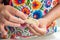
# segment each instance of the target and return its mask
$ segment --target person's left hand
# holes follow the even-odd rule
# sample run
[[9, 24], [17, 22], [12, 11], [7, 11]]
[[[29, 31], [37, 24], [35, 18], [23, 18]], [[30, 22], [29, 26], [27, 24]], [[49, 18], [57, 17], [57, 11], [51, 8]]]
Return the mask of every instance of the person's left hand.
[[[6, 5], [0, 4], [0, 32], [2, 32], [2, 34], [7, 35], [7, 33], [5, 29], [3, 28], [7, 26], [14, 27], [21, 27], [21, 24], [24, 24], [26, 22], [24, 20], [27, 18], [25, 14], [22, 12], [9, 5]], [[17, 16], [17, 17], [16, 18], [16, 16]], [[18, 19], [18, 17], [19, 17], [19, 18]]]

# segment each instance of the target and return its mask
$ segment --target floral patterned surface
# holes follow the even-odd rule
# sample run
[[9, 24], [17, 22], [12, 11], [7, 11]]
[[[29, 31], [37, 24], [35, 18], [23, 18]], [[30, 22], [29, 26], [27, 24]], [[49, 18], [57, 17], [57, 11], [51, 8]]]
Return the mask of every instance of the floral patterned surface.
[[[9, 4], [20, 11], [22, 11], [25, 15], [29, 15], [27, 16], [34, 19], [31, 20], [37, 19], [35, 20], [37, 20], [41, 18], [49, 12], [50, 10], [51, 9], [57, 4], [58, 0], [10, 0], [10, 3]], [[6, 38], [15, 38], [19, 37], [28, 38], [34, 35], [32, 33], [25, 25], [24, 23], [21, 28], [17, 28], [17, 27], [14, 28], [9, 26], [5, 28], [8, 33], [8, 37]], [[51, 26], [47, 29], [47, 34], [46, 32], [47, 35], [53, 33], [57, 31], [56, 22], [54, 21]], [[32, 22], [33, 22], [34, 21], [32, 21]]]

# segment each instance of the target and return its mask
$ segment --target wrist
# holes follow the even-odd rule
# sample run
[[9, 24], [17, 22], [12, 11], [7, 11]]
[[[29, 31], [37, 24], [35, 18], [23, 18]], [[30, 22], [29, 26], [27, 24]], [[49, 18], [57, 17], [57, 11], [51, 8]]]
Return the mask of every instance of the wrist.
[[51, 23], [49, 22], [53, 22], [54, 18], [51, 17], [53, 16], [49, 16], [42, 18], [46, 20], [46, 22]]
[[42, 18], [38, 20], [40, 26], [47, 28], [47, 25], [48, 27], [51, 23], [52, 22], [47, 19], [49, 18]]
[[53, 18], [52, 18], [48, 16], [49, 17], [46, 17], [42, 18], [46, 21], [45, 22], [46, 27], [49, 27], [53, 22]]

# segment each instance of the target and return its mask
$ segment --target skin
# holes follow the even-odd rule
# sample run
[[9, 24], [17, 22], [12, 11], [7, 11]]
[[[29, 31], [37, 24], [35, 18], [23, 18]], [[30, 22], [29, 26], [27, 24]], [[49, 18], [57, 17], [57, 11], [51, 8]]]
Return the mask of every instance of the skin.
[[[8, 26], [15, 27], [20, 27], [21, 25], [22, 24], [26, 22], [24, 20], [27, 18], [25, 14], [20, 11], [19, 11], [16, 9], [8, 5], [0, 4], [0, 30], [5, 36], [7, 33], [4, 28], [4, 27], [10, 25]], [[14, 16], [16, 16], [20, 17], [18, 18]], [[13, 10], [14, 10], [14, 11], [13, 12]]]
[[44, 35], [45, 35], [46, 31], [47, 33], [46, 27], [50, 25], [51, 25], [52, 22], [57, 19], [60, 18], [60, 0], [59, 1], [59, 2], [48, 14], [42, 18], [38, 20], [39, 24], [38, 26], [34, 24], [27, 24], [28, 28], [32, 31], [34, 35], [39, 35], [37, 36]]
[[[9, 25], [10, 26], [16, 27], [20, 27], [22, 23], [23, 24], [24, 23], [24, 19], [28, 18], [23, 14], [23, 13], [12, 7], [8, 5], [4, 6], [3, 7], [5, 8], [1, 9], [0, 10], [0, 30], [5, 36], [7, 33], [4, 29], [4, 27]], [[53, 21], [60, 17], [60, 10], [59, 12], [60, 8], [60, 5], [59, 3], [58, 5], [49, 12], [45, 17], [38, 20], [39, 24], [39, 28], [37, 25], [33, 24], [27, 24], [28, 28], [32, 31], [34, 35], [39, 35], [37, 36], [44, 35], [46, 32], [46, 26], [50, 25]], [[15, 15], [20, 17], [21, 18], [17, 18], [13, 16]], [[0, 6], [3, 6], [1, 4], [0, 4]], [[60, 0], [59, 1], [60, 4], [60, 2]], [[13, 12], [13, 10], [14, 10], [14, 11]], [[23, 19], [23, 20], [22, 21], [22, 19]], [[0, 7], [0, 8], [1, 8], [1, 7]]]

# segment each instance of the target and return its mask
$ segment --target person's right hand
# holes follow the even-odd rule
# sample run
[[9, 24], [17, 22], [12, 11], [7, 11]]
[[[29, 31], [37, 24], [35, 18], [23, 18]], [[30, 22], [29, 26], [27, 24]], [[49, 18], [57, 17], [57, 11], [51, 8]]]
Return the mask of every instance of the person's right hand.
[[[7, 5], [0, 4], [0, 30], [2, 33], [2, 34], [6, 35], [7, 33], [4, 28], [6, 26], [16, 27], [20, 27], [22, 23], [23, 24], [24, 23], [24, 19], [28, 18], [25, 16], [27, 15], [23, 15], [25, 14], [16, 9], [11, 6]], [[18, 18], [14, 16], [16, 16], [20, 17]]]
[[53, 19], [49, 19], [49, 20], [45, 18], [42, 18], [38, 20], [39, 25], [36, 25], [36, 23], [28, 24], [27, 25], [27, 26], [29, 29], [33, 34], [34, 35], [38, 36], [42, 36], [46, 34], [47, 32], [47, 28], [51, 26], [52, 27], [54, 27], [55, 23], [52, 21], [51, 20]]

